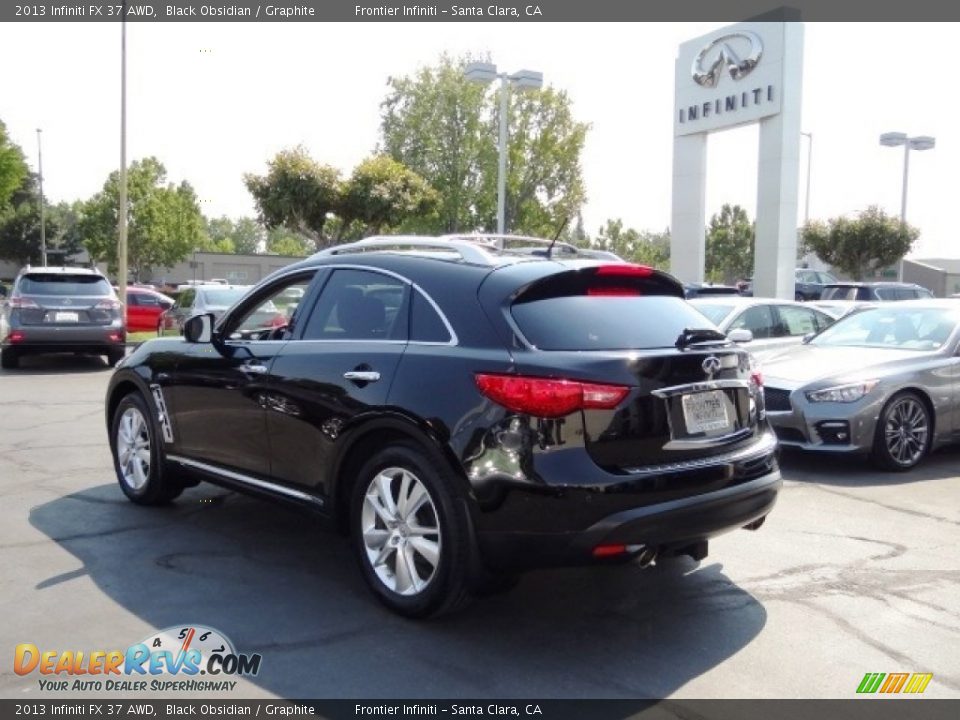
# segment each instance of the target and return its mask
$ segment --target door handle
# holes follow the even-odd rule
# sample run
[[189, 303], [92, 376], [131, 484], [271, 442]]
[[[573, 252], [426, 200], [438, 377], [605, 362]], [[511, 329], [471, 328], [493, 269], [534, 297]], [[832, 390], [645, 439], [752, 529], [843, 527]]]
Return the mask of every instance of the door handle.
[[268, 368], [264, 365], [256, 364], [249, 361], [239, 366], [239, 369], [246, 374], [267, 374]]
[[380, 378], [380, 373], [376, 371], [359, 371], [355, 370], [346, 372], [342, 375], [344, 379], [357, 382], [377, 382]]

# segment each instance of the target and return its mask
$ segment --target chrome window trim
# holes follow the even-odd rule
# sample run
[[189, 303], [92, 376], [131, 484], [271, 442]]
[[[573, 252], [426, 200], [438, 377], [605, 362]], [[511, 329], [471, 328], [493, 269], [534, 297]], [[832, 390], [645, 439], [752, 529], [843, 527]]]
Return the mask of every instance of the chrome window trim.
[[321, 506], [325, 505], [323, 499], [307, 493], [291, 488], [222, 468], [199, 461], [177, 455], [167, 454], [167, 460], [191, 467], [254, 487], [267, 490], [290, 497], [312, 503]]

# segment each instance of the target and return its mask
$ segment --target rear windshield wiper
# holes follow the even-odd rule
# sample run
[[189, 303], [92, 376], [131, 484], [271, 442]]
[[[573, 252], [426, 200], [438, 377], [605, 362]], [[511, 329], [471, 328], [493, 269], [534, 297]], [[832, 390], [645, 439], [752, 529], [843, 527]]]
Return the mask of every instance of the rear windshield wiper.
[[681, 349], [691, 345], [707, 343], [723, 343], [727, 342], [726, 336], [718, 330], [710, 328], [685, 328], [678, 337], [675, 343], [676, 347]]

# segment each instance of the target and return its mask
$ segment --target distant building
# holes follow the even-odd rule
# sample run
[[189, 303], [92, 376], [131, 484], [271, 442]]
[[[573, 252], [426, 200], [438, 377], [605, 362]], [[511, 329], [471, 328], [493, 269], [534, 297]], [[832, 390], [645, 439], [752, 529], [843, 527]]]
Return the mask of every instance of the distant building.
[[930, 290], [938, 297], [948, 297], [955, 294], [960, 294], [960, 258], [916, 258], [904, 260], [904, 266], [903, 277], [904, 281], [918, 284]]

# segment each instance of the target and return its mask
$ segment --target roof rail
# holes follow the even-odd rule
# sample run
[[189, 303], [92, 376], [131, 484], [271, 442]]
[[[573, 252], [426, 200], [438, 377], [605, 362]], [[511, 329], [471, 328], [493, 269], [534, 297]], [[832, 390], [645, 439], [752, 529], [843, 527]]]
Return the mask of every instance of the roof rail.
[[458, 255], [465, 262], [484, 265], [492, 264], [491, 250], [498, 250], [493, 246], [464, 240], [455, 236], [432, 237], [418, 236], [374, 236], [358, 241], [325, 249], [314, 256], [330, 256], [365, 252], [388, 251], [408, 251], [412, 250], [452, 252]]

